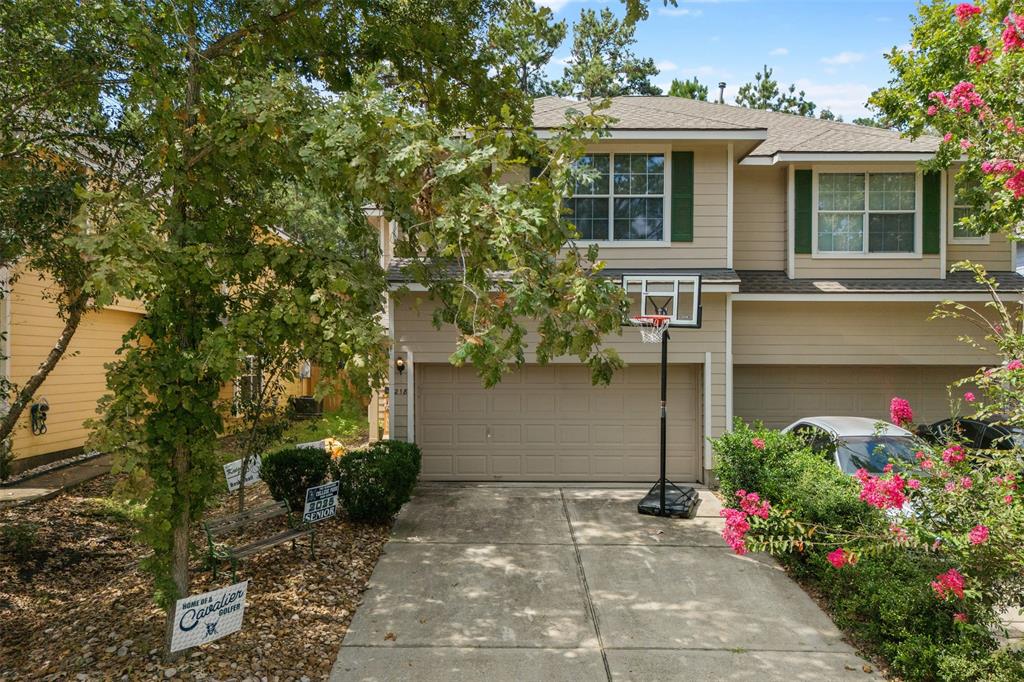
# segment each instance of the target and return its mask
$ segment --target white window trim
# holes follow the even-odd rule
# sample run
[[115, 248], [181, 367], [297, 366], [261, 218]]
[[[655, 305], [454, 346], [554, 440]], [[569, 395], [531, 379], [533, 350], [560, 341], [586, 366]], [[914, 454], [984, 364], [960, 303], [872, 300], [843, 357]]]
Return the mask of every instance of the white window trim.
[[955, 212], [956, 203], [955, 190], [955, 180], [956, 172], [951, 170], [946, 173], [947, 179], [946, 206], [945, 208], [949, 227], [947, 236], [949, 244], [976, 245], [988, 245], [990, 242], [990, 234], [969, 237], [957, 236], [955, 234], [956, 227]]
[[[880, 259], [884, 260], [895, 259], [921, 259], [923, 239], [922, 204], [922, 175], [919, 169], [899, 167], [888, 168], [842, 167], [824, 167], [812, 166], [812, 259], [865, 259], [869, 260]], [[863, 231], [864, 235], [862, 252], [821, 252], [818, 247], [818, 199], [819, 177], [821, 173], [856, 173], [865, 175], [865, 202]], [[869, 174], [914, 173], [915, 177], [914, 241], [915, 247], [914, 252], [884, 253], [868, 252], [869, 240], [868, 234], [869, 222], [868, 217], [870, 213], [906, 213], [906, 211], [869, 211]], [[854, 211], [839, 211], [853, 213]]]
[[[630, 248], [660, 248], [671, 244], [671, 187], [672, 169], [671, 165], [672, 149], [671, 145], [652, 147], [645, 147], [622, 149], [588, 149], [584, 154], [609, 154], [609, 195], [597, 195], [573, 194], [571, 198], [609, 198], [609, 222], [608, 226], [610, 239], [603, 240], [583, 239], [574, 240], [577, 245], [597, 244], [601, 247]], [[614, 240], [614, 198], [653, 198], [658, 195], [614, 195], [614, 155], [619, 154], [664, 154], [664, 178], [662, 198], [663, 202], [663, 234], [661, 240]]]

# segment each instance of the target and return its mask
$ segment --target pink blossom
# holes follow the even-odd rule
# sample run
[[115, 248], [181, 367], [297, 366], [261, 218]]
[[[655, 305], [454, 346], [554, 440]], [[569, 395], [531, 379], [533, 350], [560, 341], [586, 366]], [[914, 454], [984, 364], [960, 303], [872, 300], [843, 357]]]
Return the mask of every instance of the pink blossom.
[[974, 15], [980, 14], [983, 11], [981, 7], [968, 3], [959, 3], [954, 9], [955, 14], [959, 23], [964, 24]]
[[862, 487], [859, 498], [864, 502], [880, 509], [897, 509], [902, 508], [906, 501], [905, 488], [905, 481], [901, 476], [897, 475], [887, 478], [881, 478], [870, 474], [865, 469], [861, 468], [854, 474]]
[[920, 465], [922, 469], [928, 470], [932, 469], [934, 465], [933, 464], [932, 460], [928, 459], [922, 461]]
[[960, 482], [960, 486], [964, 489], [969, 489], [973, 487], [973, 481], [970, 477], [966, 476], [961, 478]]
[[968, 57], [969, 63], [979, 67], [990, 61], [993, 55], [993, 51], [990, 49], [979, 45], [975, 45], [970, 48]]
[[984, 100], [977, 92], [973, 83], [966, 81], [962, 81], [951, 89], [949, 95], [938, 91], [930, 93], [930, 97], [951, 110], [969, 113], [976, 109], [983, 110], [987, 107]]
[[943, 141], [947, 143], [951, 141], [953, 137], [952, 133], [948, 132], [943, 136]]
[[909, 537], [905, 529], [898, 525], [892, 522], [889, 527], [890, 532], [894, 534], [898, 543], [903, 544], [909, 542]]
[[893, 471], [894, 465], [890, 462], [891, 463], [887, 463], [883, 468], [884, 473], [890, 473]]
[[910, 479], [907, 483], [908, 487], [915, 490], [919, 489], [921, 485], [921, 481], [917, 479]]
[[913, 412], [908, 401], [899, 397], [892, 397], [890, 404], [890, 421], [900, 426], [907, 424], [913, 421]]
[[949, 493], [955, 491], [956, 487], [956, 483], [951, 481], [951, 482], [946, 483], [945, 487], [944, 488], [945, 492]]
[[930, 105], [927, 109], [926, 112], [928, 116], [935, 116], [938, 112], [938, 108], [934, 105]]
[[763, 501], [757, 493], [745, 493], [745, 491], [737, 491], [737, 496], [740, 497], [740, 505], [744, 513], [759, 517], [763, 519], [767, 519], [771, 508], [770, 504], [767, 500]]
[[840, 547], [827, 554], [827, 559], [836, 569], [840, 569], [847, 565], [856, 563], [854, 557], [847, 551]]
[[720, 516], [725, 518], [725, 528], [722, 532], [722, 537], [733, 550], [736, 554], [743, 555], [747, 553], [747, 549], [745, 543], [745, 534], [750, 530], [750, 524], [745, 513], [737, 509], [727, 508], [720, 511]]
[[765, 439], [755, 437], [751, 439], [751, 443], [756, 449], [760, 450], [764, 450], [766, 446]]
[[915, 454], [915, 458], [919, 461], [923, 460], [925, 459], [927, 455], [922, 451], [916, 451]]
[[942, 454], [942, 459], [948, 466], [959, 462], [965, 458], [963, 446], [959, 445], [952, 445], [944, 450]]
[[972, 545], [979, 545], [985, 543], [989, 538], [990, 533], [988, 527], [981, 525], [977, 525], [968, 533], [968, 539]]
[[1024, 170], [1019, 170], [1014, 176], [1006, 180], [1004, 184], [1007, 190], [1011, 191], [1016, 199], [1024, 198]]
[[964, 594], [965, 578], [955, 569], [951, 568], [945, 573], [936, 576], [936, 580], [930, 583], [937, 596], [941, 599], [946, 598], [947, 593], [951, 593], [960, 599], [964, 599]]
[[1014, 359], [1007, 363], [1006, 369], [1012, 371], [1018, 370], [1024, 368], [1024, 361], [1018, 359]]
[[976, 398], [975, 394], [972, 392], [965, 392], [964, 395], [964, 400], [969, 403], [975, 402]]
[[1024, 48], [1024, 16], [1015, 15], [1011, 13], [1004, 20], [1005, 29], [1002, 34], [1003, 48], [1004, 53], [1017, 49]]
[[1008, 505], [1013, 503], [1013, 496], [1011, 495], [1007, 495], [1003, 498], [1005, 503], [1006, 504]]
[[966, 613], [960, 612], [956, 612], [953, 617], [954, 622], [959, 623], [968, 623], [968, 617]]
[[966, 150], [970, 149], [973, 145], [969, 140], [965, 138], [960, 140], [960, 146], [962, 150]]
[[983, 172], [987, 174], [1013, 174], [1017, 169], [1016, 164], [1012, 161], [1004, 159], [994, 159], [982, 162], [980, 167]]

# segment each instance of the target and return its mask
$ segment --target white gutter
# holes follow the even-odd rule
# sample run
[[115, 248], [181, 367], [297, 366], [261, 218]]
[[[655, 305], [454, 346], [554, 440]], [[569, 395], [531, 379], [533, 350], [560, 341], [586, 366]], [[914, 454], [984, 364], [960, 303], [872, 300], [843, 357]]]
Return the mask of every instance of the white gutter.
[[726, 294], [726, 303], [725, 350], [725, 391], [726, 404], [725, 409], [726, 423], [725, 428], [726, 432], [731, 432], [733, 428], [733, 294]]
[[817, 162], [897, 162], [926, 161], [935, 158], [935, 153], [929, 152], [782, 152], [778, 152], [769, 156], [748, 156], [741, 161], [740, 165], [757, 166], [770, 166], [782, 163]]
[[795, 279], [795, 170], [794, 166], [790, 165], [787, 170], [787, 276], [791, 279]]
[[711, 448], [707, 439], [711, 437], [712, 419], [712, 404], [711, 400], [712, 392], [712, 380], [711, 373], [712, 353], [706, 350], [704, 361], [703, 376], [704, 392], [703, 409], [704, 413], [703, 436], [701, 440], [702, 444], [703, 460], [703, 470], [710, 470], [712, 467], [712, 455]]
[[415, 388], [414, 378], [415, 370], [414, 354], [407, 346], [403, 345], [402, 349], [406, 354], [407, 358], [406, 362], [407, 366], [406, 370], [408, 374], [407, 385], [407, 442], [411, 443], [415, 443]]
[[992, 299], [988, 294], [977, 292], [923, 292], [919, 293], [881, 292], [859, 292], [855, 293], [750, 293], [734, 294], [731, 298], [736, 301], [785, 301], [822, 302], [829, 301], [852, 302], [940, 302], [948, 300], [959, 301], [988, 301]]

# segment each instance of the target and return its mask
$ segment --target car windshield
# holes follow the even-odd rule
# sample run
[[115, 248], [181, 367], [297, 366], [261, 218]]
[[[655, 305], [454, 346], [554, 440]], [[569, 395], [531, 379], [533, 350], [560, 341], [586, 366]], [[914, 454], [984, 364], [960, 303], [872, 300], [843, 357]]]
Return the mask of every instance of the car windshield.
[[914, 441], [910, 436], [856, 436], [847, 437], [840, 441], [837, 453], [841, 470], [850, 475], [862, 468], [871, 473], [882, 473], [885, 466], [892, 460], [903, 460], [908, 463], [916, 464]]

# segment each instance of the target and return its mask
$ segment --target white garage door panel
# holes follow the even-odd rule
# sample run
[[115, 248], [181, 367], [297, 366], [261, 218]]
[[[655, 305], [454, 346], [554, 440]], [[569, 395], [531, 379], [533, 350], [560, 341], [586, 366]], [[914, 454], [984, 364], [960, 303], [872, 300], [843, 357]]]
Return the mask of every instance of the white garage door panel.
[[[422, 478], [430, 480], [539, 480], [652, 481], [657, 478], [660, 374], [658, 366], [635, 365], [618, 372], [611, 387], [593, 387], [586, 367], [569, 365], [529, 366], [506, 376], [498, 386], [485, 390], [472, 369], [428, 364], [416, 366], [416, 438], [423, 451]], [[696, 480], [699, 469], [699, 399], [696, 367], [687, 365], [669, 368], [669, 474], [683, 481]]]
[[894, 395], [910, 400], [917, 422], [935, 421], [949, 416], [949, 396], [946, 385], [975, 371], [972, 367], [928, 366], [746, 366], [734, 367], [734, 413], [748, 421], [761, 420], [769, 427], [781, 428], [805, 416], [858, 416], [888, 420], [889, 402]]

